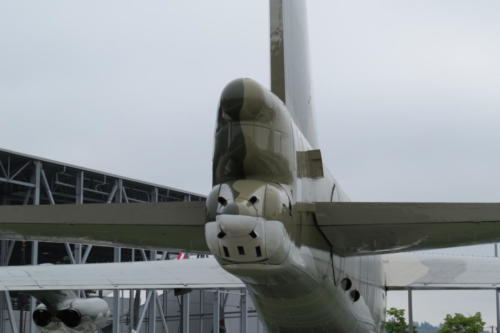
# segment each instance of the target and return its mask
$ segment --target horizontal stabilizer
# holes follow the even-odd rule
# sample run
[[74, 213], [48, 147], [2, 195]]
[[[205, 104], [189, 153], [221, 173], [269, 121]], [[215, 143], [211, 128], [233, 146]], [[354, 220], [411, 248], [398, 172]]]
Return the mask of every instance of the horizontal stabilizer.
[[222, 269], [215, 259], [211, 258], [197, 259], [138, 262], [76, 265], [49, 265], [27, 266], [12, 266], [0, 268], [0, 290], [20, 291], [66, 290], [125, 289], [194, 289], [217, 288], [244, 288], [243, 284], [239, 279]]
[[422, 289], [495, 289], [500, 287], [500, 259], [493, 257], [478, 257], [456, 256], [413, 253], [406, 253], [404, 254], [391, 254], [383, 256], [383, 263], [386, 274], [386, 285], [388, 290]]
[[325, 202], [312, 205], [318, 226], [324, 235], [332, 245], [334, 253], [343, 256], [374, 254], [441, 248], [496, 242], [500, 241], [500, 204], [496, 203], [374, 203], [352, 202]]
[[203, 252], [208, 253], [204, 235], [204, 225], [206, 221], [206, 211], [204, 202], [163, 202], [158, 203], [102, 204], [22, 206], [0, 206], [0, 237], [19, 240], [40, 240], [54, 242], [70, 242], [101, 245], [107, 245], [174, 250], [181, 250], [191, 252]]

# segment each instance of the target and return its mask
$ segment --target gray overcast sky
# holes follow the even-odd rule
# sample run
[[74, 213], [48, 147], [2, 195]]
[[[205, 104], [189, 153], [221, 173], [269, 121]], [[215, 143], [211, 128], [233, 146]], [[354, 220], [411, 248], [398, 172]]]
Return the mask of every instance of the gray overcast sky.
[[[269, 80], [267, 1], [215, 0], [211, 1], [49, 0], [5, 0], [0, 3], [0, 147], [203, 193], [209, 192], [215, 110], [220, 92], [226, 83], [237, 77], [251, 77], [267, 85]], [[309, 8], [314, 94], [320, 143], [325, 161], [354, 201], [500, 201], [500, 153], [500, 2], [493, 0], [348, 0], [309, 0]], [[432, 293], [416, 295], [416, 319], [437, 323], [447, 312], [481, 310], [492, 324], [494, 313], [493, 293], [474, 292], [469, 294]], [[390, 304], [402, 304], [404, 296], [395, 293], [389, 298]], [[485, 256], [492, 247], [479, 247], [473, 252]]]

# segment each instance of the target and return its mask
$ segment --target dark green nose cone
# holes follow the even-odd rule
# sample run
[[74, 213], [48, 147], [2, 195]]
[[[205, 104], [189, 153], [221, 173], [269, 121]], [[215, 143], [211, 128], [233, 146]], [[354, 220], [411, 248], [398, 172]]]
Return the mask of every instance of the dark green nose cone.
[[239, 121], [244, 99], [244, 79], [238, 79], [229, 83], [224, 89], [222, 93], [220, 104], [221, 112], [223, 113], [223, 117], [229, 120], [235, 121]]

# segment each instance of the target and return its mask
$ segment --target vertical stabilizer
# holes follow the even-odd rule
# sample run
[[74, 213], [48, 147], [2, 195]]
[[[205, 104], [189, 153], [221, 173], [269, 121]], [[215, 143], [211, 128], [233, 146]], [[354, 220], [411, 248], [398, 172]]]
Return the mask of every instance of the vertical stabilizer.
[[285, 102], [296, 123], [313, 147], [317, 147], [317, 142], [312, 109], [311, 87], [309, 66], [307, 20], [305, 0], [270, 0], [271, 71], [271, 90]]

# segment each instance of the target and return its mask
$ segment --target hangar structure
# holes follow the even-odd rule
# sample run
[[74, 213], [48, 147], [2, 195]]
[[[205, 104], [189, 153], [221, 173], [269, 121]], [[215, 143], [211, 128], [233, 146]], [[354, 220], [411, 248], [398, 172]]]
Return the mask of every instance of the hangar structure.
[[[127, 203], [181, 201], [204, 201], [205, 197], [199, 194], [110, 174], [7, 150], [0, 149], [0, 205], [48, 205], [74, 203], [80, 204], [95, 203]], [[109, 291], [103, 290], [81, 291], [82, 297], [97, 296], [105, 298], [113, 312], [113, 324], [102, 331], [108, 333], [135, 332], [139, 333], [174, 332], [264, 332], [264, 329], [249, 298], [245, 289], [222, 290], [205, 289], [182, 294], [172, 290], [129, 290]], [[175, 260], [193, 255], [142, 249], [94, 246], [86, 244], [54, 243], [34, 241], [17, 241], [0, 239], [0, 264], [4, 266], [47, 263], [58, 264], [75, 264], [159, 260]], [[37, 301], [28, 296], [20, 293], [2, 292], [0, 296], [0, 332], [9, 333], [30, 333], [39, 331], [30, 318]]]

